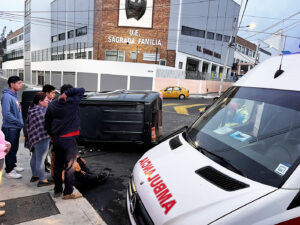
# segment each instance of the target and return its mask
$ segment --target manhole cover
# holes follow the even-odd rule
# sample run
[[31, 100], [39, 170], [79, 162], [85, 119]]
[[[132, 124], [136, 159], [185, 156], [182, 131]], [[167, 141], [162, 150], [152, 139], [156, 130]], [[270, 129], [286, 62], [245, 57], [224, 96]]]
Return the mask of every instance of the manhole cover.
[[49, 193], [41, 194], [13, 199], [3, 201], [6, 203], [5, 210], [6, 214], [0, 218], [0, 224], [7, 225], [11, 225], [20, 223], [34, 220], [55, 215], [60, 213]]

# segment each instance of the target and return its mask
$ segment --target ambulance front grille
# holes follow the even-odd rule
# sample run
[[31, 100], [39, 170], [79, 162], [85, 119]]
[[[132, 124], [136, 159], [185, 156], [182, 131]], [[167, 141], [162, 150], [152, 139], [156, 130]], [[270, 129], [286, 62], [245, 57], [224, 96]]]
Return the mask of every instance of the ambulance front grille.
[[132, 177], [130, 179], [128, 190], [129, 190], [128, 194], [129, 194], [130, 210], [129, 208], [131, 214], [134, 218], [136, 224], [139, 225], [154, 225], [154, 224], [146, 209], [143, 204], [141, 199], [139, 195], [136, 191], [136, 189], [134, 181]]
[[215, 185], [224, 190], [229, 191], [234, 191], [242, 189], [249, 187], [249, 185], [236, 180], [228, 176], [213, 168], [213, 167], [208, 166], [195, 171], [196, 173], [197, 174], [209, 182]]

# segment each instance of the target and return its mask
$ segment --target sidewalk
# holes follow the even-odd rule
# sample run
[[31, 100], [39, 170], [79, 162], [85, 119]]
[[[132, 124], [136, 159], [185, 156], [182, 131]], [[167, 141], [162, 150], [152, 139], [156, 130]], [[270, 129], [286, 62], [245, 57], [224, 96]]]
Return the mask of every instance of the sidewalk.
[[5, 176], [5, 172], [3, 172], [2, 186], [0, 188], [0, 200], [6, 202], [6, 215], [0, 217], [0, 225], [12, 224], [33, 225], [47, 224], [64, 225], [68, 224], [89, 225], [104, 225], [106, 224], [86, 199], [82, 198], [74, 200], [64, 200], [61, 198], [53, 198], [53, 185], [44, 187], [37, 187], [37, 182], [31, 183], [30, 181], [31, 175], [30, 164], [29, 166], [30, 158], [29, 150], [24, 148], [24, 138], [20, 137], [19, 149], [17, 157], [18, 161], [18, 165], [26, 169], [22, 172], [23, 178], [21, 179], [7, 179]]
[[207, 94], [190, 94], [189, 98], [200, 98], [209, 99], [213, 99], [215, 97], [219, 97], [218, 93], [209, 93]]

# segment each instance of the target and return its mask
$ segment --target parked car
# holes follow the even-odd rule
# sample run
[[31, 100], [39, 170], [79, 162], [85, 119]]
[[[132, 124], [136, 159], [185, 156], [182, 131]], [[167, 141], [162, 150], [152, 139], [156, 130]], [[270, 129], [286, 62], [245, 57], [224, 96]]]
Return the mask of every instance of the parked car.
[[300, 54], [284, 56], [281, 66], [281, 57], [270, 58], [259, 65], [245, 75], [221, 96], [192, 126], [168, 139], [147, 152], [138, 161], [134, 167], [127, 192], [127, 207], [131, 224], [163, 225], [202, 224], [230, 225], [251, 224], [259, 225], [272, 224], [300, 224], [300, 86], [299, 65], [300, 59]]
[[169, 86], [162, 90], [161, 91], [163, 95], [163, 98], [178, 98], [182, 100], [189, 97], [189, 90], [186, 89], [182, 87], [176, 86]]

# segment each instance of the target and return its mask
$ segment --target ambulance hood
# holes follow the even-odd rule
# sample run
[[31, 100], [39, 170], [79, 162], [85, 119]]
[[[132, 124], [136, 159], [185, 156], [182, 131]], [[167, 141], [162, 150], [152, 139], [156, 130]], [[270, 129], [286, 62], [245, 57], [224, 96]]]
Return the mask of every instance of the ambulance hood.
[[274, 78], [275, 73], [279, 68], [281, 60], [281, 57], [274, 57], [267, 60], [256, 66], [240, 79], [233, 85], [235, 86], [250, 87], [275, 89], [286, 90], [300, 91], [300, 87], [299, 83], [300, 81], [299, 70], [300, 54], [295, 54], [293, 55], [284, 55], [282, 61], [282, 65], [281, 69], [284, 71], [278, 78]]
[[[273, 192], [276, 188], [255, 182], [237, 174], [225, 168], [211, 160], [194, 148], [181, 135], [176, 138], [181, 145], [175, 148], [170, 146], [170, 139], [164, 142], [147, 152], [136, 164], [133, 171], [133, 177], [137, 192], [143, 203], [143, 204], [155, 225], [164, 224], [194, 224], [195, 221], [199, 221], [199, 224], [208, 224], [223, 216]], [[227, 190], [233, 187], [241, 187], [236, 190]], [[195, 173], [200, 170], [202, 175]]]

